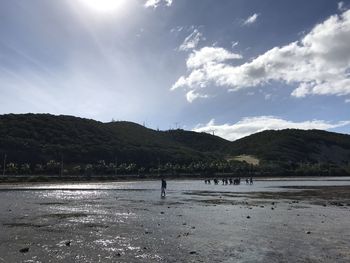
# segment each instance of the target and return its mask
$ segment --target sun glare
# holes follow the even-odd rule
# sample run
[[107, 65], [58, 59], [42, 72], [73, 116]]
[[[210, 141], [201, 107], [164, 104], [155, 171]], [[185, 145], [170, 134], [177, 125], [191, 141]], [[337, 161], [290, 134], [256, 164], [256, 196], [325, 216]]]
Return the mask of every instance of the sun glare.
[[122, 6], [125, 2], [125, 0], [79, 0], [83, 3], [89, 8], [94, 11], [99, 12], [113, 12], [117, 10], [122, 7]]

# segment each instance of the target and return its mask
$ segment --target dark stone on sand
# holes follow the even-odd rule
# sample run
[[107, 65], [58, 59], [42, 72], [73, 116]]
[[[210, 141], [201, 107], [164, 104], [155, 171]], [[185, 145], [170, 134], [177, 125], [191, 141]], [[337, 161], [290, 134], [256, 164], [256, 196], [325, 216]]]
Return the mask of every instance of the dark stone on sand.
[[274, 210], [274, 207], [271, 207], [271, 210]]
[[70, 245], [71, 247], [71, 241], [68, 241], [64, 244], [69, 247]]
[[331, 205], [339, 206], [343, 206], [345, 205], [340, 202], [333, 201], [335, 202], [330, 202]]
[[190, 254], [196, 254], [198, 252], [194, 251], [191, 251]]
[[263, 204], [261, 207], [260, 205], [260, 208], [264, 208]]
[[273, 205], [275, 205], [275, 202], [270, 203]]
[[311, 234], [311, 232], [310, 231], [306, 231], [306, 234]]
[[145, 234], [151, 234], [153, 232], [147, 231], [145, 231]]
[[29, 247], [26, 247], [21, 249], [20, 248], [19, 252], [24, 253], [30, 252], [29, 251]]
[[194, 229], [197, 227], [193, 226], [190, 228]]
[[122, 255], [119, 253], [117, 253], [116, 256], [119, 257]]
[[182, 225], [187, 225], [187, 223], [183, 223]]
[[144, 250], [147, 250], [147, 247], [143, 247]]
[[161, 210], [160, 214], [164, 214], [163, 210], [162, 212]]
[[245, 217], [248, 219], [250, 219], [250, 216]]

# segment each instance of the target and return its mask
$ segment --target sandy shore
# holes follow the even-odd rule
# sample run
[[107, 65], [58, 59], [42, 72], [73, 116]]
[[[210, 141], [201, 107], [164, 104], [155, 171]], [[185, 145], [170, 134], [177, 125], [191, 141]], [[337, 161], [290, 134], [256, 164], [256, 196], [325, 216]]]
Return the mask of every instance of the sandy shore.
[[91, 189], [14, 191], [10, 189], [0, 191], [1, 202], [0, 209], [0, 262], [350, 262], [349, 246], [350, 242], [350, 186], [306, 186], [282, 187], [272, 191], [234, 192], [223, 187], [219, 190], [170, 190], [166, 199], [160, 199], [158, 189], [141, 189], [95, 190]]

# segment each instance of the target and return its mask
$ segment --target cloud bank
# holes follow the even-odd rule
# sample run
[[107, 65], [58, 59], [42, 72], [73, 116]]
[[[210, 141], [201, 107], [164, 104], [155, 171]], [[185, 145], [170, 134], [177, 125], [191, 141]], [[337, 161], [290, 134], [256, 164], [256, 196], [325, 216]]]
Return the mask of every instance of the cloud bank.
[[179, 78], [171, 89], [184, 88], [194, 93], [205, 94], [203, 88], [209, 85], [226, 87], [229, 91], [237, 91], [245, 88], [263, 86], [273, 81], [277, 81], [296, 87], [291, 95], [299, 98], [311, 95], [334, 95], [339, 96], [350, 95], [350, 9], [339, 15], [334, 15], [317, 25], [300, 40], [281, 47], [275, 47], [248, 62], [236, 66], [231, 63], [232, 58], [239, 58], [239, 55], [218, 47], [211, 47], [209, 59], [203, 59], [208, 54], [208, 47], [193, 51], [189, 56], [186, 63], [189, 73]]
[[344, 121], [333, 123], [321, 120], [316, 120], [300, 122], [294, 122], [282, 119], [277, 117], [271, 116], [259, 116], [257, 117], [248, 117], [242, 119], [236, 123], [232, 124], [228, 124], [216, 125], [214, 119], [213, 119], [208, 123], [204, 125], [198, 125], [192, 130], [198, 132], [204, 132], [212, 134], [214, 131], [215, 135], [216, 135], [228, 140], [233, 141], [247, 136], [252, 134], [266, 130], [278, 130], [292, 128], [305, 130], [312, 129], [316, 129], [325, 130], [332, 129], [345, 126], [350, 125], [350, 121]]

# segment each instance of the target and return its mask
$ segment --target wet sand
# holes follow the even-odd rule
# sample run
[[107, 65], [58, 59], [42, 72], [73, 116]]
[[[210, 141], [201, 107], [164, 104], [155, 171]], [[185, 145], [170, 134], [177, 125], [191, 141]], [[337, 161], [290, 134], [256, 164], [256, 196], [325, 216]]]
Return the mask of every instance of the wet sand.
[[206, 185], [201, 181], [168, 181], [168, 195], [165, 199], [160, 198], [159, 182], [152, 182], [55, 185], [22, 185], [0, 186], [0, 262], [350, 262], [350, 183], [349, 178], [335, 182], [325, 180], [321, 182], [309, 181], [301, 183], [281, 180], [277, 183], [268, 181], [256, 182], [254, 186], [244, 185], [238, 186]]

